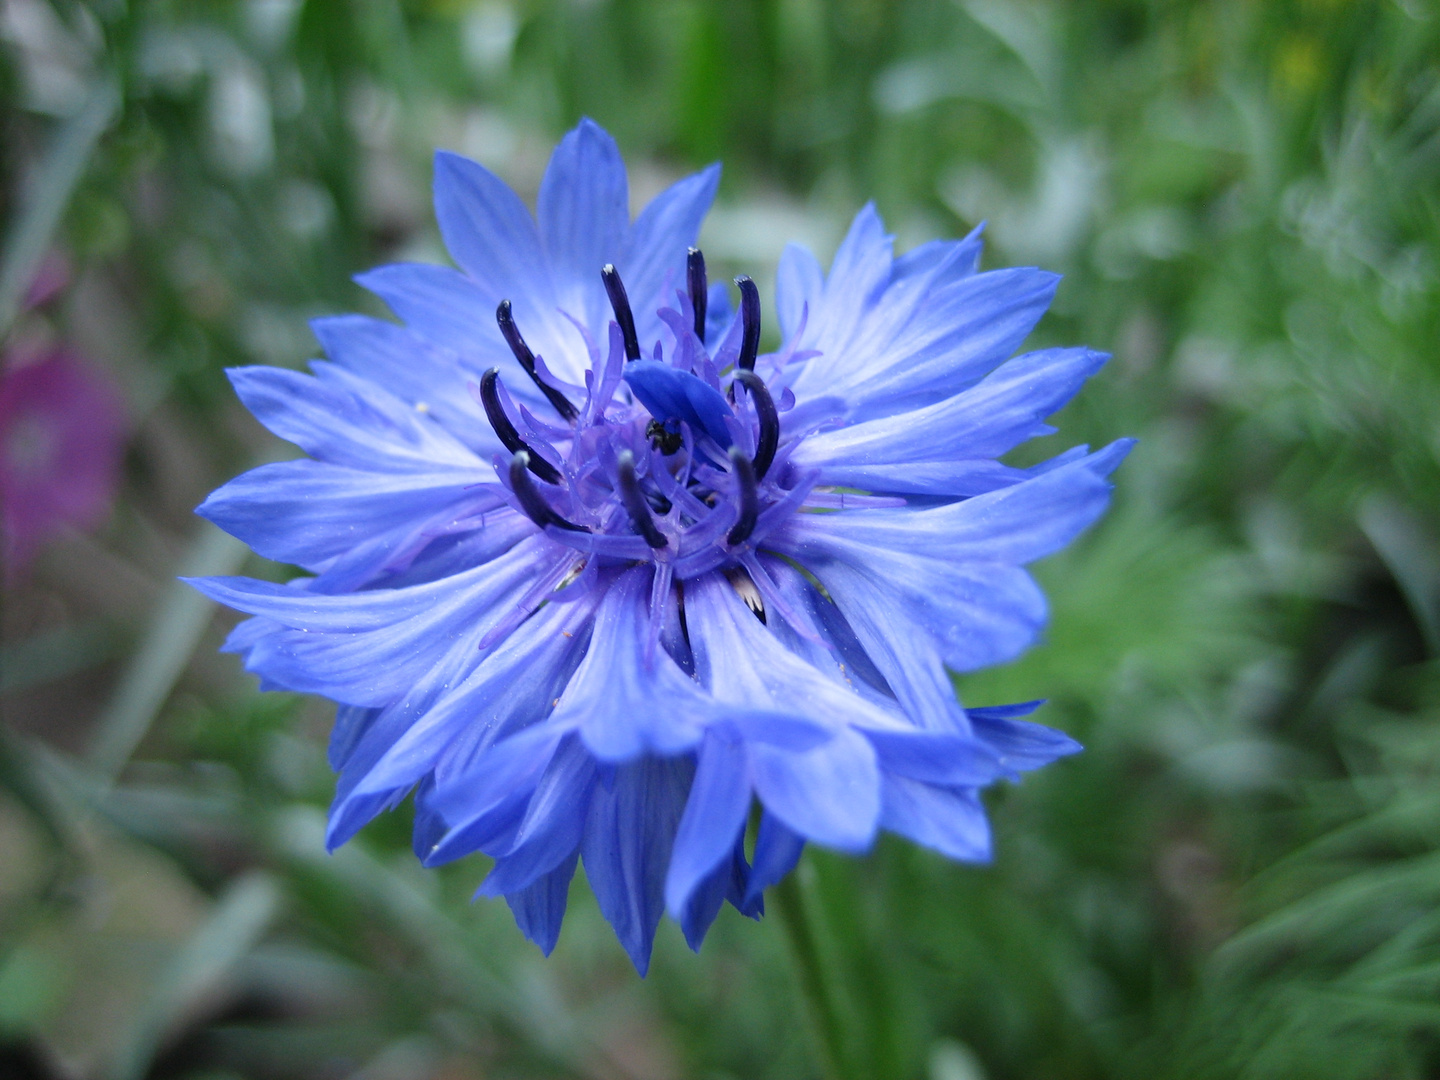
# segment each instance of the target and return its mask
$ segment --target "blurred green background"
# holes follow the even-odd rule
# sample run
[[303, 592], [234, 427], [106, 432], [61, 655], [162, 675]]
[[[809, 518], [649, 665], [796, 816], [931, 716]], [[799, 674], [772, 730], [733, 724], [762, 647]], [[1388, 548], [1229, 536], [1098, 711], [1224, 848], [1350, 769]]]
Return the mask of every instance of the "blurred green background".
[[[825, 996], [844, 1038], [840, 1078], [1440, 1078], [1440, 80], [1440, 9], [1426, 0], [1023, 0], [304, 0], [6, 0], [0, 7], [2, 122], [0, 312], [8, 365], [63, 344], [124, 390], [128, 435], [119, 486], [103, 525], [63, 532], [5, 586], [0, 689], [0, 1078], [475, 1080], [485, 1077], [798, 1079], [823, 1075], [779, 926], [724, 914], [698, 958], [667, 923], [642, 983], [578, 882], [556, 955], [544, 962], [496, 901], [470, 902], [484, 859], [423, 873], [408, 850], [408, 809], [381, 819], [333, 858], [319, 840], [332, 783], [322, 749], [333, 708], [291, 695], [263, 694], [216, 646], [233, 619], [172, 582], [177, 572], [273, 572], [190, 514], [209, 489], [259, 460], [288, 452], [243, 413], [221, 373], [229, 364], [299, 365], [317, 353], [307, 318], [375, 307], [349, 275], [394, 258], [444, 259], [428, 203], [429, 153], [440, 146], [476, 157], [532, 198], [552, 142], [583, 114], [602, 122], [626, 151], [636, 202], [713, 158], [727, 170], [702, 243], [713, 264], [769, 282], [785, 240], [806, 241], [826, 261], [854, 210], [873, 197], [902, 249], [988, 221], [986, 267], [1037, 263], [1067, 274], [1037, 339], [1105, 348], [1116, 358], [1029, 454], [1138, 434], [1109, 519], [1039, 571], [1054, 605], [1049, 637], [1018, 664], [961, 681], [968, 704], [1050, 697], [1039, 718], [1082, 739], [1088, 752], [991, 794], [999, 857], [991, 868], [962, 867], [889, 839], [861, 861], [811, 851], [799, 871], [804, 907], [818, 934]], [[59, 283], [42, 303], [24, 296], [42, 270]]]

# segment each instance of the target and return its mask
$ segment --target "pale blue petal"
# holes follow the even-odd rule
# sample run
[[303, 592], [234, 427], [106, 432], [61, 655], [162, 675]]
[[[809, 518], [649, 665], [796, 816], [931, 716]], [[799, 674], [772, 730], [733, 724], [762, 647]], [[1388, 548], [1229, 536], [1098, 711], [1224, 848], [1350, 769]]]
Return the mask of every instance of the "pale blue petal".
[[764, 807], [795, 832], [816, 843], [846, 851], [859, 852], [869, 849], [879, 822], [881, 779], [875, 752], [864, 736], [852, 730], [842, 730], [821, 746], [807, 752], [792, 753], [759, 743], [749, 746], [752, 780]]
[[617, 762], [632, 760], [648, 752], [666, 757], [695, 747], [709, 714], [709, 700], [695, 681], [683, 673], [663, 649], [656, 648], [650, 666], [645, 661], [649, 624], [648, 608], [653, 570], [647, 565], [627, 570], [610, 586], [596, 615], [588, 652], [560, 698], [548, 723], [563, 727], [576, 726], [586, 746], [600, 761]]
[[[1109, 357], [1086, 349], [1049, 349], [1020, 356], [1003, 364], [974, 387], [931, 405], [814, 435], [803, 442], [791, 459], [799, 466], [822, 469], [822, 483], [841, 483], [829, 474], [829, 466], [902, 465], [909, 461], [951, 461], [1000, 457], [1021, 442], [1050, 432], [1042, 420], [1064, 406]], [[863, 477], [863, 472], [851, 469], [850, 478]], [[878, 484], [864, 484], [870, 490], [885, 490]]]
[[336, 595], [320, 595], [244, 578], [187, 579], [199, 590], [230, 607], [271, 618], [289, 628], [270, 635], [252, 650], [252, 657], [264, 651], [265, 668], [286, 684], [354, 705], [379, 706], [400, 698], [426, 677], [453, 642], [464, 643], [480, 660], [476, 644], [531, 584], [532, 576], [556, 557], [552, 544], [537, 537], [492, 562], [445, 580], [409, 588]]
[[498, 366], [510, 392], [524, 400], [538, 402], [544, 400], [514, 359], [498, 328], [495, 311], [501, 300], [511, 299], [515, 320], [528, 344], [562, 380], [579, 384], [590, 361], [582, 336], [556, 310], [552, 297], [538, 301], [512, 290], [493, 290], [454, 269], [436, 265], [408, 263], [383, 266], [355, 276], [356, 282], [381, 298], [411, 331], [455, 355], [466, 369], [479, 372]]
[[818, 262], [809, 250], [798, 244], [791, 243], [786, 245], [779, 262], [775, 290], [777, 316], [783, 341], [788, 344], [797, 332], [807, 311], [812, 318], [818, 314], [824, 286], [823, 272]]
[[[391, 743], [356, 789], [362, 793], [409, 785], [446, 762], [444, 779], [452, 789], [454, 773], [466, 771], [465, 787], [476, 802], [487, 807], [498, 803], [514, 784], [513, 779], [504, 785], [482, 784], [466, 766], [477, 755], [546, 714], [572, 668], [571, 653], [579, 650], [575, 640], [590, 617], [591, 605], [584, 603], [548, 606], [519, 627], [505, 641], [481, 654], [478, 665], [463, 682], [450, 689], [421, 717]], [[448, 808], [449, 803], [436, 797], [436, 805]]]
[[480, 510], [499, 501], [491, 494], [473, 486], [494, 479], [480, 472], [454, 469], [424, 473], [379, 474], [304, 459], [263, 465], [240, 476], [213, 492], [196, 512], [240, 539], [264, 557], [320, 571], [328, 561], [352, 551], [358, 543], [381, 541], [390, 551], [419, 536], [426, 529], [470, 509]]
[[[629, 230], [616, 265], [624, 281], [634, 310], [637, 332], [642, 343], [647, 345], [661, 338], [662, 325], [656, 313], [660, 307], [674, 305], [674, 290], [685, 288], [685, 268], [688, 249], [697, 242], [702, 220], [712, 204], [720, 177], [721, 167], [716, 164], [677, 182], [658, 195], [646, 206]], [[712, 303], [709, 310], [712, 317], [726, 314]]]
[[549, 263], [554, 289], [554, 303], [596, 333], [610, 317], [607, 297], [599, 274], [602, 266], [617, 262], [629, 225], [628, 184], [623, 160], [613, 138], [587, 117], [556, 146], [541, 183], [536, 207], [541, 243]]
[[413, 407], [429, 413], [460, 442], [489, 456], [495, 439], [482, 410], [466, 386], [483, 372], [482, 367], [465, 368], [454, 354], [399, 325], [359, 314], [313, 319], [309, 325], [329, 358], [336, 364], [387, 390]]
[[991, 857], [991, 832], [982, 801], [974, 789], [944, 788], [897, 776], [887, 775], [884, 784], [884, 806], [882, 826], [953, 859], [969, 862], [988, 862]]

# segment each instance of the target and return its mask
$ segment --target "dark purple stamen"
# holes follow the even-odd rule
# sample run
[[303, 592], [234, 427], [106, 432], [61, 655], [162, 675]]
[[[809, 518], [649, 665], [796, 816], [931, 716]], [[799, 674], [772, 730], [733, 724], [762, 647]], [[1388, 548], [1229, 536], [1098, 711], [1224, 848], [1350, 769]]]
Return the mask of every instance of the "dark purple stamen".
[[752, 371], [742, 369], [735, 372], [734, 380], [745, 386], [752, 396], [759, 424], [759, 431], [756, 454], [753, 459], [753, 468], [757, 480], [763, 479], [774, 459], [778, 445], [780, 430], [778, 411], [763, 379]]
[[560, 391], [544, 382], [538, 373], [534, 354], [522, 337], [513, 319], [511, 302], [507, 299], [501, 301], [497, 309], [496, 316], [500, 330], [516, 359], [561, 416], [567, 421], [572, 423], [579, 417], [576, 408]]
[[628, 362], [642, 358], [632, 311], [624, 286], [613, 264], [606, 264], [601, 271], [603, 282], [618, 324], [621, 330]]
[[687, 281], [688, 293], [694, 314], [693, 325], [695, 336], [704, 344], [708, 297], [708, 287], [705, 261], [700, 249], [691, 247], [687, 255]]
[[512, 458], [509, 467], [509, 477], [512, 489], [524, 512], [538, 527], [555, 526], [569, 531], [588, 532], [585, 528], [569, 521], [554, 511], [543, 497], [530, 478], [530, 471], [535, 468], [533, 456], [525, 450], [518, 450]]
[[651, 548], [659, 549], [668, 546], [668, 539], [659, 529], [653, 520], [648, 503], [641, 489], [636, 474], [633, 454], [628, 449], [618, 454], [617, 469], [621, 499], [636, 529]]
[[480, 383], [480, 397], [489, 422], [504, 446], [514, 454], [525, 454], [529, 469], [539, 478], [550, 484], [560, 484], [561, 474], [547, 461], [534, 452], [530, 446], [524, 442], [506, 414], [499, 398], [498, 387], [499, 378], [498, 369], [492, 368], [483, 374]]
[[742, 275], [734, 280], [741, 293], [741, 312], [743, 331], [742, 344], [737, 364], [738, 368], [745, 370], [753, 370], [757, 358], [761, 327], [761, 309], [758, 289], [750, 277]]
[[739, 488], [739, 502], [740, 506], [738, 519], [727, 536], [727, 543], [734, 546], [744, 542], [754, 530], [759, 514], [759, 503], [755, 470], [750, 460], [738, 446], [732, 446], [729, 453]]

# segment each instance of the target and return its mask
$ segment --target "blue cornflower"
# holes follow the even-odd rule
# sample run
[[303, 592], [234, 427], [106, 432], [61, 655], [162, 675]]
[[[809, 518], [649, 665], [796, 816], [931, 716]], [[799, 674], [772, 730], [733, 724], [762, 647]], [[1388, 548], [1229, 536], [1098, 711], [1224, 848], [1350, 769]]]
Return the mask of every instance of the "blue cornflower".
[[[873, 207], [859, 213], [826, 275], [805, 249], [786, 249], [776, 285], [781, 350], [760, 355], [761, 299], [742, 276], [737, 314], [692, 245], [717, 187], [718, 166], [676, 183], [630, 222], [626, 174], [614, 141], [585, 120], [556, 149], [540, 188], [536, 218], [490, 171], [452, 153], [436, 155], [435, 201], [441, 232], [458, 266], [386, 266], [359, 277], [405, 325], [353, 315], [313, 324], [328, 357], [306, 374], [256, 366], [230, 372], [239, 396], [264, 425], [311, 456], [255, 469], [214, 492], [198, 511], [269, 558], [300, 565], [314, 575], [282, 585], [238, 577], [195, 580], [205, 594], [251, 615], [226, 642], [267, 687], [323, 694], [339, 703], [329, 759], [340, 775], [327, 838], [332, 848], [413, 791], [416, 853], [429, 866], [481, 850], [496, 860], [479, 892], [507, 897], [522, 930], [548, 953], [558, 937], [571, 878], [581, 857], [600, 908], [643, 973], [662, 911], [670, 912], [696, 949], [723, 902], [758, 917], [763, 889], [789, 872], [806, 841], [859, 853], [884, 827], [959, 860], [988, 859], [991, 841], [979, 789], [1079, 749], [1066, 735], [1019, 719], [1037, 704], [963, 710], [948, 675], [1012, 659], [1036, 638], [1046, 602], [1023, 566], [1062, 547], [1103, 512], [1127, 439], [1092, 454], [1083, 446], [1026, 470], [996, 460], [1035, 435], [1107, 357], [1079, 347], [1012, 355], [1048, 306], [1058, 278], [1034, 268], [978, 273], [979, 237], [927, 244], [897, 259]], [[746, 823], [754, 800], [762, 807], [751, 859], [746, 858]]]

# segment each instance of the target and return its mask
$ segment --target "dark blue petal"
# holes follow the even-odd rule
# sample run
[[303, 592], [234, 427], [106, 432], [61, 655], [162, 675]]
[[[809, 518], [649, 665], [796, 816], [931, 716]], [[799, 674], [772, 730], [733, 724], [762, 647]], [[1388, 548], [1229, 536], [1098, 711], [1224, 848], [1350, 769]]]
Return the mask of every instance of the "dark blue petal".
[[749, 885], [749, 865], [744, 856], [743, 835], [738, 837], [729, 854], [695, 887], [678, 918], [687, 943], [693, 951], [698, 952], [709, 929], [726, 900], [749, 917], [758, 919], [763, 912], [763, 902], [750, 906], [746, 905], [746, 895]]
[[1083, 746], [1062, 732], [1044, 725], [1015, 719], [1033, 710], [1040, 702], [1026, 704], [966, 710], [976, 735], [999, 755], [1006, 766], [1021, 771], [1033, 770], [1064, 756], [1079, 752]]
[[728, 448], [733, 442], [724, 420], [734, 415], [723, 394], [695, 375], [681, 371], [661, 362], [650, 360], [639, 360], [626, 365], [624, 377], [639, 401], [656, 420], [673, 423], [686, 422], [697, 431], [702, 431], [723, 448]]
[[598, 785], [592, 797], [582, 848], [586, 874], [602, 912], [641, 975], [647, 972], [654, 935], [664, 908], [664, 888], [666, 868], [694, 768], [688, 758], [658, 759], [654, 757], [616, 767], [614, 783], [609, 789]]
[[573, 853], [556, 868], [541, 876], [524, 889], [506, 894], [505, 898], [511, 909], [518, 927], [527, 938], [539, 947], [548, 958], [557, 943], [567, 905], [569, 888], [578, 862], [578, 851]]
[[748, 914], [760, 907], [764, 890], [782, 879], [794, 869], [804, 848], [805, 840], [769, 812], [762, 815], [758, 831], [748, 886], [742, 910]]
[[377, 708], [343, 705], [338, 705], [336, 716], [328, 746], [328, 761], [332, 769], [338, 772], [342, 769], [362, 737], [382, 711]]

